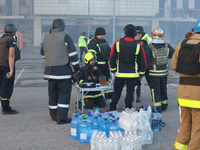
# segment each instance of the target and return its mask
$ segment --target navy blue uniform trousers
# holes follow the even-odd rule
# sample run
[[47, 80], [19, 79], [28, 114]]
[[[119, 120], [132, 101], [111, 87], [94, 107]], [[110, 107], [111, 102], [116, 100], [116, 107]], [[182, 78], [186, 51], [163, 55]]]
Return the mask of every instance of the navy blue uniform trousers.
[[6, 78], [6, 73], [10, 72], [10, 71], [9, 67], [5, 66], [0, 66], [0, 96], [2, 108], [3, 111], [9, 109], [10, 105], [10, 99], [12, 95], [14, 86], [15, 72], [15, 68], [14, 71], [13, 76], [9, 79]]
[[66, 120], [68, 117], [68, 113], [70, 101], [72, 87], [71, 83], [71, 79], [61, 79], [59, 80], [55, 79], [52, 79], [48, 80], [48, 86], [49, 102], [49, 106], [53, 106], [52, 109], [50, 107], [50, 116], [59, 120]]
[[138, 84], [138, 80], [140, 79], [136, 78], [120, 78], [116, 77], [115, 79], [114, 86], [114, 90], [112, 98], [112, 102], [110, 104], [110, 110], [116, 110], [116, 105], [117, 105], [119, 100], [121, 96], [121, 93], [125, 84], [126, 84], [127, 90], [126, 89], [127, 93], [125, 99], [125, 108], [132, 108], [133, 98], [134, 91], [134, 87]]

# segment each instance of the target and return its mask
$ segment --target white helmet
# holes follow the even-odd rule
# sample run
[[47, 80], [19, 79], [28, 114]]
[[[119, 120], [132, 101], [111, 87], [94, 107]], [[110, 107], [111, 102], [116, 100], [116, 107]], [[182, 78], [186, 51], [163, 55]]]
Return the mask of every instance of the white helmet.
[[154, 29], [153, 29], [151, 33], [152, 34], [152, 38], [155, 39], [162, 38], [164, 35], [164, 33], [162, 29], [158, 27]]

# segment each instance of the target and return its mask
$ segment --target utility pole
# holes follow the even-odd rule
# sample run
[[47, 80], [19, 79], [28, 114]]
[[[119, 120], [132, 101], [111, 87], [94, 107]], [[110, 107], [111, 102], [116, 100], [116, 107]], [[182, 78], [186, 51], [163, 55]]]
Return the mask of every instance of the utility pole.
[[113, 45], [115, 41], [115, 0], [113, 0]]
[[89, 38], [90, 30], [90, 0], [88, 0], [88, 36]]

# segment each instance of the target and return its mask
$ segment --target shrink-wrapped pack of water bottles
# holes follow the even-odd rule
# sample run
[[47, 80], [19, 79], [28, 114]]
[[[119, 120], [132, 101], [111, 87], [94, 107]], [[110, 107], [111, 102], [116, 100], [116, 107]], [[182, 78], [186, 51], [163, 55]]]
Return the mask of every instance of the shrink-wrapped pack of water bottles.
[[108, 112], [102, 113], [104, 112], [95, 107], [94, 111], [89, 111], [85, 114], [75, 111], [72, 118], [71, 125], [71, 137], [78, 140], [82, 143], [90, 143], [91, 147], [91, 150], [117, 149], [118, 150], [141, 150], [143, 145], [148, 144], [152, 144], [153, 140], [153, 131], [160, 131], [162, 127], [162, 120], [161, 115], [157, 112], [151, 113], [151, 107], [149, 106], [148, 108], [140, 109], [139, 111], [135, 109], [129, 109], [127, 108], [123, 111], [121, 113], [116, 111]]

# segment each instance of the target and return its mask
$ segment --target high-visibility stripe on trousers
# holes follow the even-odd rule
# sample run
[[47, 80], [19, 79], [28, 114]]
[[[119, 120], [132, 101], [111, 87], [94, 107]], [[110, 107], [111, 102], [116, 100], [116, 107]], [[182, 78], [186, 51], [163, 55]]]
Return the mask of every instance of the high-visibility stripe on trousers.
[[64, 120], [68, 118], [68, 111], [70, 102], [71, 92], [72, 87], [71, 84], [71, 80], [67, 79], [60, 80], [50, 79], [52, 80], [48, 80], [48, 84], [49, 102], [49, 107], [50, 115], [51, 117], [55, 117], [55, 115], [58, 120]]
[[150, 76], [150, 85], [149, 85], [151, 90], [151, 94], [152, 98], [153, 106], [157, 108], [158, 107], [162, 108], [162, 105], [168, 105], [167, 89], [167, 76], [163, 76], [159, 77]]
[[199, 150], [200, 148], [200, 118], [199, 120], [200, 113], [200, 109], [196, 108], [194, 108], [184, 107], [180, 106], [180, 122], [178, 135], [177, 135], [175, 144], [174, 145], [176, 149], [181, 150]]
[[0, 66], [0, 97], [2, 109], [3, 110], [9, 109], [10, 105], [10, 99], [12, 95], [14, 86], [15, 72], [15, 68], [14, 71], [13, 76], [9, 79], [6, 78], [6, 73], [10, 72], [10, 71], [9, 67], [5, 66]]

